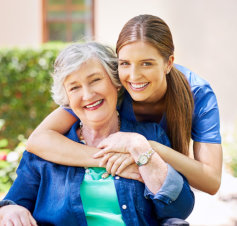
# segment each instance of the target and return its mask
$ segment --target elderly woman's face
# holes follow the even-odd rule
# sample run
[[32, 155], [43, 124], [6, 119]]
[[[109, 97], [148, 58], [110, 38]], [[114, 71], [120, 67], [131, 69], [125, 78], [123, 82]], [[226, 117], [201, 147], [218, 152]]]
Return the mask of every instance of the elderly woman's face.
[[87, 61], [81, 65], [80, 69], [74, 72], [68, 76], [65, 80], [64, 84], [65, 88], [69, 101], [70, 106], [74, 112], [81, 120], [85, 125], [86, 123], [93, 124], [99, 124], [105, 122], [110, 119], [116, 110], [117, 98], [117, 88], [113, 85], [109, 76], [104, 68], [96, 58], [92, 58]]

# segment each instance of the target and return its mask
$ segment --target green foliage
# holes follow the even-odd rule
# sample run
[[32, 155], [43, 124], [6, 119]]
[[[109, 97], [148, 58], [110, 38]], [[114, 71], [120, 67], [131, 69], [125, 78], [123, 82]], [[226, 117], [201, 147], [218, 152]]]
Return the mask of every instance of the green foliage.
[[232, 174], [233, 176], [237, 177], [237, 123], [233, 131], [229, 132], [228, 133], [223, 135], [223, 142], [224, 158], [224, 162], [227, 167]]
[[16, 177], [16, 168], [17, 168], [23, 152], [25, 148], [25, 138], [20, 136], [20, 142], [17, 146], [13, 151], [10, 151], [10, 149], [6, 149], [7, 144], [8, 146], [8, 141], [5, 139], [0, 140], [0, 145], [1, 145], [0, 149], [0, 153], [2, 153], [6, 154], [7, 158], [6, 160], [0, 160], [0, 194], [9, 190], [9, 189]]
[[18, 49], [14, 48], [10, 49], [0, 49], [0, 115], [1, 123], [5, 125], [0, 129], [0, 139], [7, 138], [9, 142], [8, 147], [12, 148], [15, 147], [18, 141], [17, 138], [20, 133], [26, 137], [27, 137], [37, 125], [41, 122], [43, 118], [53, 110], [56, 106], [51, 98], [50, 88], [51, 84], [51, 79], [50, 74], [53, 69], [53, 63], [60, 49], [64, 48], [64, 44], [48, 44], [38, 49]]

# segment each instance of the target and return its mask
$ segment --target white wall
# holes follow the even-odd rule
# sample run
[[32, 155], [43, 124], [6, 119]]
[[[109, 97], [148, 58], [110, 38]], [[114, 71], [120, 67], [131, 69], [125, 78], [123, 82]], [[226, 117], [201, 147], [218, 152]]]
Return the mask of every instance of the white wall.
[[41, 0], [0, 0], [0, 47], [13, 46], [23, 47], [24, 46], [36, 46], [40, 44], [42, 35], [41, 24]]
[[235, 58], [237, 51], [237, 0], [179, 0], [180, 1], [171, 0], [96, 0], [96, 38], [100, 41], [115, 46], [119, 32], [127, 20], [139, 14], [151, 14], [156, 15], [164, 19], [169, 26], [172, 32], [176, 49], [175, 53], [176, 57], [176, 63], [182, 64], [197, 73], [210, 82], [217, 95], [220, 108], [222, 126], [232, 126], [237, 120], [237, 95], [236, 91], [237, 77]]

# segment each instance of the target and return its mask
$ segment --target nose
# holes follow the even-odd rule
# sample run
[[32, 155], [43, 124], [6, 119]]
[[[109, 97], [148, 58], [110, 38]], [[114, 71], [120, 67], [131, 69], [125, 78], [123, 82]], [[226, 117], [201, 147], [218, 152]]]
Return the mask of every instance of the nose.
[[83, 87], [83, 100], [88, 100], [92, 99], [95, 93], [91, 87], [87, 86]]
[[135, 81], [139, 79], [140, 78], [140, 74], [139, 70], [136, 65], [132, 65], [131, 67], [130, 74], [130, 79], [133, 81]]

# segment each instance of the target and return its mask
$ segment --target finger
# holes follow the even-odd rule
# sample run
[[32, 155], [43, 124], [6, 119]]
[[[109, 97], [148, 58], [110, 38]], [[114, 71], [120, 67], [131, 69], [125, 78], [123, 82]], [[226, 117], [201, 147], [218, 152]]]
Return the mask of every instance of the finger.
[[106, 154], [111, 152], [115, 152], [115, 151], [108, 148], [104, 148], [106, 149], [103, 149], [99, 151], [95, 154], [93, 156], [94, 158], [98, 158], [102, 157]]
[[113, 155], [113, 153], [109, 153], [105, 155], [104, 156], [100, 161], [99, 164], [99, 167], [105, 167], [109, 158]]
[[124, 171], [123, 173], [119, 174], [119, 176], [129, 179], [141, 181], [142, 182], [143, 181], [140, 174], [136, 173], [132, 173], [132, 172], [129, 173]]
[[29, 218], [31, 225], [32, 226], [37, 226], [37, 222], [36, 221], [31, 214], [29, 214]]
[[121, 164], [118, 168], [116, 172], [116, 174], [119, 174], [130, 165], [134, 163], [134, 159], [130, 156], [131, 157], [126, 158]]
[[120, 155], [121, 154], [115, 154], [110, 158], [109, 159], [106, 165], [106, 169], [108, 173], [111, 173], [111, 170], [112, 166], [116, 160], [117, 160]]
[[126, 155], [123, 155], [119, 157], [113, 164], [111, 168], [111, 174], [113, 177], [116, 173], [118, 168], [119, 168], [123, 161], [125, 161]]
[[97, 148], [102, 149], [106, 148], [107, 147], [106, 142], [106, 138], [102, 140], [97, 146]]
[[25, 225], [29, 226], [27, 225], [32, 226], [37, 226], [37, 223], [36, 222], [29, 211], [27, 211], [26, 214], [22, 215], [21, 216], [20, 220], [21, 220], [22, 225], [26, 226]]
[[14, 224], [11, 220], [7, 220], [9, 221], [5, 221], [7, 222], [2, 224], [5, 226], [14, 226]]
[[10, 223], [6, 225], [9, 226], [7, 225], [19, 226], [25, 226], [23, 225], [22, 224], [19, 217], [17, 217], [19, 216], [15, 217], [8, 222], [6, 223]]
[[27, 226], [29, 225], [30, 226], [31, 224], [28, 213], [27, 213], [23, 215], [21, 215], [20, 220], [22, 225]]

